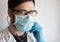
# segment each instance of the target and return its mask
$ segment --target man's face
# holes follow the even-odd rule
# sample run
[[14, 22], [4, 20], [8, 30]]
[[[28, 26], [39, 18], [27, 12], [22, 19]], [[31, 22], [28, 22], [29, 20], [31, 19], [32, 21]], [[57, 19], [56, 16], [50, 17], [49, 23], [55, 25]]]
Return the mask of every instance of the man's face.
[[[22, 10], [20, 9], [28, 11], [34, 10], [34, 5], [32, 1], [29, 1], [25, 2], [15, 7], [14, 9], [18, 10]], [[8, 14], [10, 17], [11, 22], [14, 22], [15, 20], [15, 15], [19, 14], [17, 13], [19, 12], [15, 11], [14, 12], [10, 10], [9, 9]], [[22, 13], [22, 12], [21, 11], [21, 13]], [[23, 13], [24, 13], [24, 12], [23, 11]], [[12, 14], [14, 15], [11, 15]]]

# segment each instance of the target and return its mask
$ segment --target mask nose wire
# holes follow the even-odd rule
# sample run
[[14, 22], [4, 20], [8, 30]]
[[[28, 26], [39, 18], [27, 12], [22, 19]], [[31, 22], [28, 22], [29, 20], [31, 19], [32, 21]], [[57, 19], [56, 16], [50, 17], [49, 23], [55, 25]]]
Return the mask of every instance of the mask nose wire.
[[8, 20], [8, 15], [7, 18], [7, 22], [9, 26], [10, 24]]
[[7, 21], [8, 25], [13, 25], [15, 24], [11, 24], [10, 21], [9, 16], [7, 16]]

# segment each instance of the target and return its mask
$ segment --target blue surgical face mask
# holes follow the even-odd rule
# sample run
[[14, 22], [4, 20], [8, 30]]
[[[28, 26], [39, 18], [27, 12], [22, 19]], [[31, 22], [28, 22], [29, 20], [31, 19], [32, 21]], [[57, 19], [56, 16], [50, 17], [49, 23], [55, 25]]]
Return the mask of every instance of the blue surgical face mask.
[[15, 18], [15, 23], [14, 24], [17, 30], [21, 32], [26, 32], [30, 30], [34, 24], [34, 22], [33, 17], [29, 15], [23, 16], [16, 15]]

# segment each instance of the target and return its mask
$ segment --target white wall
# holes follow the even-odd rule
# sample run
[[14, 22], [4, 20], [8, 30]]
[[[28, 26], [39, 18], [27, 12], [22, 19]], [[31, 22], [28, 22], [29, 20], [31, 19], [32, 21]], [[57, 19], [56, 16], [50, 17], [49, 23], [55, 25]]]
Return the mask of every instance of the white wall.
[[[43, 34], [45, 41], [46, 42], [59, 42], [60, 38], [59, 35], [60, 37], [59, 32], [60, 34], [59, 28], [60, 30], [60, 24], [59, 26], [60, 22], [59, 24], [60, 20], [60, 15], [59, 17], [60, 13], [60, 0], [36, 0], [36, 9], [39, 13], [37, 17], [37, 19], [39, 23], [43, 28], [43, 32], [44, 36]], [[0, 0], [0, 31], [5, 28], [7, 27], [7, 20], [6, 22], [7, 18], [6, 20], [7, 16], [6, 17], [7, 13], [7, 0]]]
[[59, 17], [60, 12], [59, 14], [60, 10], [59, 7], [60, 9], [59, 5], [60, 7], [60, 0], [36, 0], [36, 8], [38, 11], [39, 12], [38, 19], [37, 19], [43, 28], [43, 31], [45, 42], [56, 42], [60, 42], [59, 39], [60, 41], [60, 39], [59, 35], [60, 37], [59, 32], [60, 32], [59, 29], [60, 28], [59, 24], [60, 20], [59, 22], [60, 15]]
[[[59, 11], [58, 11], [59, 12], [58, 14], [59, 14], [59, 40], [60, 40], [60, 0], [59, 0], [58, 5], [59, 5]], [[59, 41], [60, 42], [60, 41]]]
[[6, 28], [7, 24], [7, 0], [0, 0], [0, 31]]

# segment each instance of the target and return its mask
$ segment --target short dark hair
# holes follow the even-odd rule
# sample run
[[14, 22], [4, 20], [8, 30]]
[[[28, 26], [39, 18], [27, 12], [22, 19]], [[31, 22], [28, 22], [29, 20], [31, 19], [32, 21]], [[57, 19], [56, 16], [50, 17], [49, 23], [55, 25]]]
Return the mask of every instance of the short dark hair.
[[31, 1], [34, 3], [35, 6], [35, 0], [8, 0], [8, 9], [13, 9], [18, 5], [24, 3], [22, 2]]

